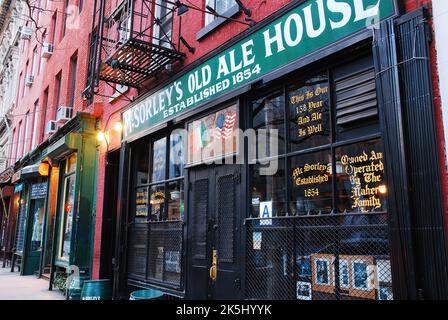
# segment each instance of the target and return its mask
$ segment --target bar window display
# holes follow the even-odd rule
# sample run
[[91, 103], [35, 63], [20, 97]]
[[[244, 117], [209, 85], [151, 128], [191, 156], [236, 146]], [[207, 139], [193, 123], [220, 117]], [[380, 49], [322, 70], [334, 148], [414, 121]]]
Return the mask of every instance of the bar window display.
[[75, 207], [74, 203], [75, 199], [76, 166], [77, 162], [77, 158], [76, 154], [74, 154], [67, 159], [65, 165], [65, 172], [63, 178], [63, 199], [61, 209], [60, 239], [59, 244], [59, 251], [58, 258], [62, 261], [68, 263], [69, 261], [71, 250], [71, 239], [74, 220], [74, 211]]
[[173, 289], [179, 289], [181, 284], [183, 224], [184, 218], [184, 153], [186, 140], [180, 131], [174, 131], [164, 136], [160, 136], [152, 141], [148, 139], [135, 143], [131, 148], [131, 153], [134, 153], [134, 181], [133, 185], [135, 204], [130, 218], [131, 226], [129, 237], [128, 268], [130, 281], [142, 281]]
[[332, 212], [332, 178], [331, 153], [324, 151], [307, 155], [290, 158], [291, 178], [292, 182], [290, 209], [293, 215], [302, 215], [327, 214]]
[[[287, 151], [276, 158], [287, 159], [275, 175], [263, 177], [258, 172], [262, 166], [252, 166], [251, 173], [252, 209], [246, 222], [250, 231], [247, 278], [249, 298], [266, 299], [331, 300], [389, 300], [393, 299], [388, 226], [388, 188], [385, 179], [385, 158], [379, 122], [375, 82], [371, 56], [365, 56], [350, 64], [327, 70], [284, 87], [287, 100], [287, 117], [274, 122], [277, 128], [282, 128], [282, 122], [289, 123], [286, 138]], [[257, 205], [261, 200], [272, 201], [273, 215], [265, 226], [257, 213]], [[257, 110], [252, 116], [257, 118], [268, 111]], [[288, 205], [284, 214], [283, 199], [287, 199]], [[253, 119], [254, 124], [261, 123], [259, 119]], [[269, 108], [266, 102], [264, 108]]]
[[331, 142], [330, 137], [329, 87], [328, 76], [325, 74], [320, 74], [293, 86], [288, 89], [288, 94], [290, 118], [290, 147], [291, 151], [297, 151], [328, 144]]

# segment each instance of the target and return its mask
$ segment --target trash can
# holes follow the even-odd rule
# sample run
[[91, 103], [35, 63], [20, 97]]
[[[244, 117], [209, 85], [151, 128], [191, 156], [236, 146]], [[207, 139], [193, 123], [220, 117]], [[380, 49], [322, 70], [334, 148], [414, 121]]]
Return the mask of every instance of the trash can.
[[81, 289], [69, 289], [68, 292], [68, 300], [81, 300]]
[[110, 280], [91, 280], [89, 281], [84, 281], [81, 297], [81, 300], [112, 300], [112, 288]]
[[141, 290], [132, 292], [130, 296], [130, 300], [162, 300], [164, 296], [164, 293], [158, 290], [152, 289], [148, 289], [150, 290]]

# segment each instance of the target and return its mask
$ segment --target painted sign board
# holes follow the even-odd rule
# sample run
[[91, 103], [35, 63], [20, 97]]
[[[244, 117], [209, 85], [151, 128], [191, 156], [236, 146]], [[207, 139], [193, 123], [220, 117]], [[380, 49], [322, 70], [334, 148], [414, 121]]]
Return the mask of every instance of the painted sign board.
[[33, 184], [31, 188], [31, 199], [45, 199], [47, 194], [47, 183], [40, 183], [38, 184]]
[[176, 80], [168, 84], [156, 92], [139, 101], [122, 114], [124, 127], [123, 139], [126, 140], [156, 125], [174, 118], [186, 111], [218, 97], [231, 90], [256, 81], [273, 71], [347, 37], [395, 14], [396, 8], [394, 0], [310, 0], [304, 2], [281, 17], [185, 74]]

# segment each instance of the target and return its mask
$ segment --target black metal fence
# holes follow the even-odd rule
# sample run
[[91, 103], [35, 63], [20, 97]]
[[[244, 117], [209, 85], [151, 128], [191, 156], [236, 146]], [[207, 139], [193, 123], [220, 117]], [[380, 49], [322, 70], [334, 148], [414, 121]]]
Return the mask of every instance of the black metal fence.
[[281, 217], [269, 219], [246, 219], [247, 236], [246, 271], [246, 299], [289, 300], [393, 300], [392, 281], [389, 250], [387, 214], [371, 213], [367, 214], [338, 214], [313, 216]]
[[183, 286], [182, 272], [183, 268], [182, 253], [183, 247], [182, 243], [183, 235], [183, 226], [182, 221], [163, 221], [161, 222], [150, 222], [139, 224], [132, 226], [130, 231], [128, 263], [128, 276], [129, 278], [175, 289], [181, 289]]

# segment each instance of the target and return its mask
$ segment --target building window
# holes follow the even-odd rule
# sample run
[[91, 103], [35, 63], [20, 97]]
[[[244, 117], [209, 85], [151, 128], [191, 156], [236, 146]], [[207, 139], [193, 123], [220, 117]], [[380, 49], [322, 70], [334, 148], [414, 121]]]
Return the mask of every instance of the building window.
[[56, 38], [57, 18], [57, 13], [55, 12], [52, 18], [51, 25], [51, 42], [54, 46]]
[[46, 119], [48, 105], [49, 93], [49, 87], [47, 87], [44, 92], [43, 96], [42, 105], [42, 109], [41, 122], [43, 123], [42, 128], [41, 134], [40, 141], [43, 141], [45, 135]]
[[31, 74], [32, 76], [36, 76], [37, 74], [38, 69], [39, 71], [38, 64], [38, 51], [37, 46], [36, 46], [33, 51], [32, 69], [32, 73]]
[[59, 245], [58, 256], [59, 260], [67, 262], [69, 261], [71, 250], [71, 240], [73, 225], [75, 218], [75, 189], [76, 175], [77, 157], [74, 153], [73, 155], [66, 159], [64, 165], [64, 171], [62, 181], [62, 187], [63, 189], [61, 207], [60, 206], [61, 219], [59, 237]]
[[[235, 0], [206, 0], [206, 8], [207, 6], [211, 8], [217, 13], [220, 15], [224, 15], [232, 6], [236, 5], [236, 4]], [[218, 18], [214, 15], [209, 13], [206, 13], [205, 18], [205, 25], [208, 25], [213, 22], [213, 21]]]
[[173, 9], [174, 3], [169, 1], [161, 0], [157, 0], [155, 6], [155, 15], [156, 21], [154, 25], [153, 34], [153, 43], [158, 44], [165, 47], [172, 47], [173, 18]]
[[[62, 81], [62, 71], [58, 73], [55, 78], [55, 104], [54, 102], [55, 114], [57, 111], [57, 110], [60, 106], [60, 100]], [[56, 117], [56, 115], [55, 115], [54, 120]]]
[[71, 58], [70, 63], [70, 90], [69, 103], [69, 107], [72, 108], [74, 107], [75, 95], [76, 90], [77, 70], [77, 63], [78, 61], [77, 56], [75, 56]]
[[26, 154], [29, 150], [29, 145], [30, 141], [29, 134], [29, 124], [30, 118], [30, 114], [29, 110], [26, 114], [25, 119], [25, 127], [23, 141], [23, 155]]
[[32, 145], [31, 150], [33, 150], [36, 148], [37, 144], [37, 140], [38, 134], [37, 136], [39, 121], [40, 114], [39, 111], [39, 101], [37, 100], [34, 105], [34, 117], [33, 126]]
[[[328, 70], [294, 82], [277, 93], [252, 101], [252, 125], [255, 130], [268, 129], [278, 129], [278, 154], [272, 154], [268, 151], [265, 155], [258, 150], [258, 160], [262, 163], [272, 156], [278, 164], [279, 170], [275, 176], [261, 176], [259, 172], [261, 165], [252, 165], [252, 215], [256, 217], [260, 215], [259, 208], [261, 202], [272, 202], [274, 215], [286, 215], [299, 216], [328, 214], [387, 212], [387, 189], [384, 178], [384, 163], [377, 107], [375, 79], [371, 59], [365, 58], [354, 63], [352, 67], [345, 66]], [[285, 198], [289, 204], [285, 209]]]
[[174, 131], [151, 141], [145, 140], [135, 143], [131, 148], [133, 163], [133, 200], [131, 206], [131, 222], [132, 228], [129, 241], [130, 245], [129, 256], [129, 278], [143, 278], [149, 282], [155, 282], [170, 287], [180, 289], [181, 282], [182, 224], [184, 220], [184, 157], [185, 143], [183, 135]]
[[23, 141], [21, 141], [22, 137], [22, 121], [20, 121], [18, 127], [18, 133], [16, 141], [16, 146], [15, 161], [17, 161], [21, 156], [21, 148], [23, 145]]
[[216, 159], [236, 155], [238, 150], [236, 131], [238, 127], [238, 123], [239, 119], [236, 105], [231, 106], [208, 115], [199, 119], [193, 121], [188, 124], [188, 164], [190, 165], [202, 163]]
[[65, 0], [65, 4], [64, 17], [64, 23], [62, 33], [62, 37], [64, 37], [66, 33], [67, 27], [67, 23], [69, 15], [69, 10], [68, 12], [69, 4], [69, 0]]

